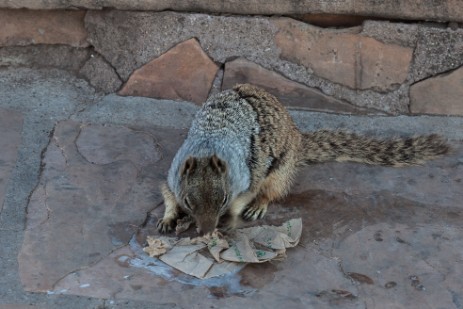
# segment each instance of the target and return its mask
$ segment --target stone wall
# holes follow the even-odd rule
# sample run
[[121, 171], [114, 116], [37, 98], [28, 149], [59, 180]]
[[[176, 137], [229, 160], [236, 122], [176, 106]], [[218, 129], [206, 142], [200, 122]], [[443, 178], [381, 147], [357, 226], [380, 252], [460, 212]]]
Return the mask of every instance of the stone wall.
[[[226, 8], [224, 2], [187, 1], [137, 1], [136, 5], [128, 1], [0, 1], [0, 66], [54, 67], [68, 70], [85, 79], [99, 91], [127, 96], [142, 96], [182, 100], [200, 104], [212, 93], [231, 87], [237, 83], [249, 82], [263, 87], [278, 96], [288, 107], [330, 112], [370, 114], [430, 114], [463, 115], [463, 49], [462, 6], [453, 1], [434, 1], [428, 0], [400, 2], [398, 6], [386, 5], [387, 1], [362, 1], [363, 5], [349, 1], [329, 1], [315, 8], [313, 2], [305, 1], [278, 2], [281, 6], [272, 6], [256, 1], [246, 2], [240, 12], [262, 15], [216, 14], [220, 12], [239, 13], [232, 1]], [[103, 7], [142, 10], [130, 11], [111, 9], [99, 10]], [[168, 8], [186, 12], [157, 11]], [[186, 11], [200, 11], [205, 13], [192, 13]]]

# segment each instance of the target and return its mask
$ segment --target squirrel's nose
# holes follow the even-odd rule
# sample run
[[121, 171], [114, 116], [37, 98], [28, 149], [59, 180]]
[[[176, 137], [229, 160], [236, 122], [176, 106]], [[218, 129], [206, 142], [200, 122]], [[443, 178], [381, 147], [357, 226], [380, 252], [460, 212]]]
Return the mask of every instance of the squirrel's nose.
[[200, 235], [205, 235], [209, 233], [212, 233], [216, 228], [218, 219], [214, 218], [210, 218], [204, 219], [204, 218], [198, 221], [197, 223], [198, 231]]

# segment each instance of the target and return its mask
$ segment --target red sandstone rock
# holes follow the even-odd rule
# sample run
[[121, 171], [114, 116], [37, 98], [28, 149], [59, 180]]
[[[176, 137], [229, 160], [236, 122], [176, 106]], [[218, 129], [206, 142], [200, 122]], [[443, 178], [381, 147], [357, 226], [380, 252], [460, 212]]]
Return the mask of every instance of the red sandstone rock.
[[0, 9], [0, 46], [26, 45], [35, 44], [64, 44], [79, 47], [89, 46], [86, 40], [87, 33], [84, 27], [84, 21], [85, 11], [70, 11], [54, 10], [50, 11], [40, 10], [36, 11]]
[[218, 70], [218, 66], [214, 63], [202, 49], [196, 39], [191, 39], [179, 44], [162, 55], [135, 71], [118, 94], [125, 96], [140, 96], [167, 99], [171, 99], [191, 101], [200, 104], [206, 100], [214, 78]]
[[290, 80], [272, 71], [270, 71], [250, 61], [241, 58], [230, 62], [226, 63], [223, 81], [222, 85], [222, 89], [228, 89], [239, 83], [250, 83], [265, 89], [274, 95], [284, 104], [289, 107], [313, 110], [346, 113], [361, 113], [363, 110], [347, 103], [330, 97], [316, 90]]
[[[156, 141], [150, 132], [131, 130], [125, 127], [110, 127], [99, 125], [84, 125], [71, 121], [64, 121], [57, 124], [53, 137], [44, 155], [44, 169], [40, 182], [32, 194], [28, 206], [28, 220], [22, 248], [18, 260], [20, 277], [25, 289], [29, 291], [46, 291], [52, 289], [57, 281], [64, 276], [78, 269], [85, 268], [106, 256], [115, 249], [128, 242], [137, 226], [143, 222], [146, 213], [158, 203], [159, 196], [153, 193], [159, 185], [152, 175], [160, 172], [156, 169], [147, 169], [147, 166], [158, 163], [162, 155]], [[164, 170], [169, 162], [162, 162], [156, 165]]]
[[410, 112], [417, 114], [421, 113], [430, 114], [463, 115], [463, 67], [460, 68], [449, 73], [439, 75], [435, 77], [424, 80], [411, 86], [410, 91]]
[[315, 74], [332, 81], [357, 89], [375, 89], [381, 91], [391, 90], [395, 85], [403, 83], [407, 77], [413, 50], [402, 46], [382, 43], [374, 39], [353, 33], [356, 29], [351, 29], [347, 32], [343, 30], [325, 30], [289, 19], [276, 19], [275, 24], [279, 29], [274, 41], [281, 50], [281, 58], [297, 63], [313, 70]]

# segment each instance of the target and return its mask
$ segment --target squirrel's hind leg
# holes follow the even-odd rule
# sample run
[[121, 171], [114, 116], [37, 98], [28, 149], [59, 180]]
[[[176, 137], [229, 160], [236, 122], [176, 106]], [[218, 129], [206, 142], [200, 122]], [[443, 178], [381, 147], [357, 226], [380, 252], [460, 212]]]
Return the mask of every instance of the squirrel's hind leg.
[[268, 204], [273, 201], [283, 197], [287, 194], [292, 183], [296, 170], [293, 160], [289, 160], [279, 165], [279, 167], [271, 172], [261, 183], [259, 192], [254, 200], [246, 207], [242, 213], [243, 219], [250, 221], [263, 218], [267, 211]]
[[165, 209], [163, 218], [159, 220], [157, 224], [157, 228], [159, 232], [164, 233], [171, 232], [175, 227], [179, 216], [180, 210], [174, 195], [172, 191], [168, 187], [165, 183], [161, 187], [161, 191], [164, 199]]

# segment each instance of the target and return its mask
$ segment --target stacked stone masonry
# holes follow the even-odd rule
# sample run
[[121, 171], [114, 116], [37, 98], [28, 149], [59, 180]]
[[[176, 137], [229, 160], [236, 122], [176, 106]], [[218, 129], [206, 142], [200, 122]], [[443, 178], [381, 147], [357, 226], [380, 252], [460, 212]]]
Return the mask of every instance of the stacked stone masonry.
[[[375, 5], [352, 5], [347, 1], [338, 6], [323, 6], [317, 11], [310, 2], [296, 1], [291, 9], [282, 3], [270, 10], [270, 5], [260, 4], [258, 12], [246, 7], [246, 13], [267, 15], [228, 15], [166, 11], [157, 12], [162, 9], [189, 10], [195, 3], [199, 9], [205, 4], [200, 1], [173, 2], [165, 1], [140, 1], [137, 5], [124, 1], [99, 1], [98, 7], [91, 1], [21, 1], [0, 1], [0, 62], [1, 66], [52, 67], [68, 70], [85, 79], [99, 91], [127, 96], [141, 96], [188, 101], [200, 104], [211, 94], [239, 83], [250, 82], [265, 88], [277, 96], [285, 104], [293, 108], [352, 114], [430, 114], [463, 115], [463, 83], [461, 76], [463, 61], [463, 29], [459, 23], [461, 6], [447, 2], [424, 13], [428, 0], [419, 5], [406, 0], [400, 9], [376, 3], [378, 9], [375, 13], [364, 9]], [[231, 3], [226, 9], [213, 1], [204, 12], [237, 12]], [[103, 7], [146, 10], [141, 11], [99, 10]], [[331, 27], [319, 27], [309, 23], [312, 22]], [[446, 23], [427, 22], [427, 20], [441, 21]], [[268, 15], [276, 13], [290, 17]], [[404, 22], [396, 19], [418, 20]], [[10, 8], [29, 8], [34, 10]]]

